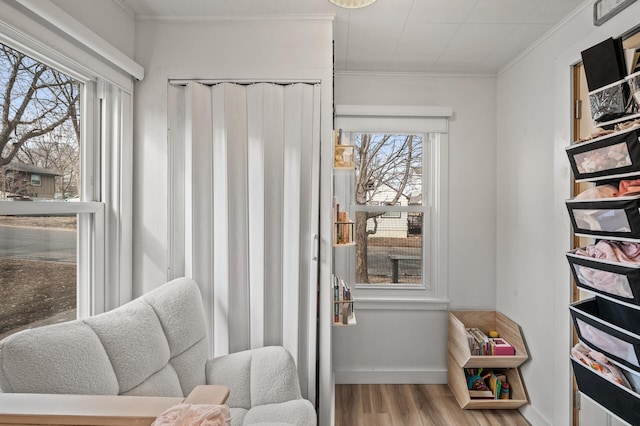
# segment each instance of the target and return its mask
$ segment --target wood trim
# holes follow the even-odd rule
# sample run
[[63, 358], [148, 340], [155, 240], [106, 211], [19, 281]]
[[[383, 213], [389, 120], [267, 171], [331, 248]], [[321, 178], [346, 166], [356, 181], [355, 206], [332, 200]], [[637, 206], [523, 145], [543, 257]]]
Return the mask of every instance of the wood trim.
[[226, 386], [218, 385], [197, 385], [191, 392], [184, 401], [184, 403], [191, 404], [221, 404], [225, 403], [230, 393], [230, 389]]
[[0, 393], [0, 426], [15, 425], [45, 425], [110, 426], [150, 425], [158, 415], [167, 409], [182, 402], [191, 403], [224, 404], [229, 394], [229, 388], [225, 386], [215, 385], [197, 386], [187, 398], [152, 397], [138, 396], [50, 394], [32, 394]]

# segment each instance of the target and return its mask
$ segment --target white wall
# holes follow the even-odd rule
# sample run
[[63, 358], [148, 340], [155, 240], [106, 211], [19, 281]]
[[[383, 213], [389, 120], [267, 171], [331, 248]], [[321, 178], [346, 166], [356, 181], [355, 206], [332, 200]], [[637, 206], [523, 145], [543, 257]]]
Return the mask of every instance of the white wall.
[[[496, 81], [494, 77], [462, 76], [434, 76], [414, 74], [378, 74], [337, 73], [335, 80], [335, 104], [379, 105], [452, 106], [454, 114], [450, 121], [449, 146], [449, 239], [448, 291], [451, 309], [495, 309], [496, 301], [495, 274], [496, 254], [496, 173]], [[446, 382], [447, 311], [427, 310], [358, 310], [356, 327], [334, 327], [334, 368], [337, 382], [348, 383], [376, 380], [389, 382]]]
[[[321, 81], [321, 182], [330, 182], [330, 168], [322, 163], [322, 158], [332, 158], [332, 19], [317, 17], [308, 19], [284, 20], [269, 19], [261, 20], [163, 21], [145, 20], [136, 22], [135, 41], [135, 60], [145, 68], [145, 79], [136, 85], [134, 112], [136, 118], [134, 128], [134, 296], [140, 295], [162, 284], [168, 276], [168, 199], [167, 176], [168, 169], [167, 108], [168, 80], [173, 79], [220, 79], [257, 81], [292, 80]], [[330, 345], [330, 291], [331, 201], [329, 185], [321, 184], [320, 227], [323, 232], [320, 238], [320, 280], [327, 284], [321, 291], [325, 304], [321, 304], [320, 351], [320, 425], [331, 424], [333, 416], [333, 390]]]
[[123, 53], [132, 58], [134, 54], [134, 18], [114, 1], [104, 1], [92, 0], [88, 1], [68, 0], [52, 0], [52, 2], [96, 33]]
[[570, 195], [570, 169], [564, 149], [571, 142], [571, 65], [579, 60], [581, 51], [611, 36], [617, 36], [640, 23], [640, 3], [636, 3], [600, 28], [592, 25], [592, 2], [588, 1], [548, 37], [498, 76], [497, 189], [497, 307], [522, 327], [531, 358], [521, 369], [531, 402], [523, 411], [533, 424], [570, 425], [571, 398], [571, 378], [568, 358], [571, 341], [571, 323], [567, 306], [570, 299], [570, 274], [564, 254], [570, 247], [570, 225], [564, 202]]
[[305, 79], [322, 80], [324, 94], [330, 92], [331, 72], [331, 45], [332, 29], [330, 20], [288, 21], [253, 20], [241, 21], [173, 22], [146, 20], [136, 23], [136, 61], [145, 67], [145, 79], [136, 85], [135, 110], [136, 121], [134, 130], [135, 148], [134, 192], [136, 196], [134, 208], [134, 294], [141, 294], [163, 282], [167, 275], [167, 125], [167, 84], [170, 79], [197, 79], [268, 80]]

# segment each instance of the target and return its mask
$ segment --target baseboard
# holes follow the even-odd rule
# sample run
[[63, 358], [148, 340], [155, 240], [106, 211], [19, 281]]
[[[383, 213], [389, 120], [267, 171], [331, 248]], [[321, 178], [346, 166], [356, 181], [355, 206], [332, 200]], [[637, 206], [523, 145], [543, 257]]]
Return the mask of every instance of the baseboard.
[[374, 370], [352, 371], [335, 371], [335, 383], [338, 384], [447, 384], [447, 369], [437, 370]]
[[521, 414], [525, 417], [528, 422], [533, 425], [538, 425], [551, 426], [552, 424], [546, 417], [542, 415], [538, 409], [531, 405], [526, 405], [520, 409]]

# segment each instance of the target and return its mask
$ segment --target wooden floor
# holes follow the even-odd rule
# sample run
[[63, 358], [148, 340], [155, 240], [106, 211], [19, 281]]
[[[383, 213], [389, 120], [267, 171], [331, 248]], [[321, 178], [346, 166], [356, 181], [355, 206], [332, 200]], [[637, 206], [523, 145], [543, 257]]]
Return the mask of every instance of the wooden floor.
[[336, 385], [336, 419], [335, 426], [463, 426], [467, 425], [490, 426], [528, 426], [526, 419], [516, 410], [462, 410], [459, 406], [447, 385]]

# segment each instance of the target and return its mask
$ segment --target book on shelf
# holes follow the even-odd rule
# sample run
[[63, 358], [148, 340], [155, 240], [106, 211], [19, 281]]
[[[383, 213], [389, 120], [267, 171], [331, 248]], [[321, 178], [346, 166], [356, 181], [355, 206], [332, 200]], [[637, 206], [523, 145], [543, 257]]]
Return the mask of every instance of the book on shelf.
[[491, 338], [477, 328], [466, 328], [467, 335], [467, 339], [471, 355], [478, 356], [514, 356], [516, 351], [514, 347], [503, 338]]
[[498, 377], [494, 372], [491, 372], [489, 377], [488, 380], [488, 385], [492, 393], [493, 393], [494, 399], [499, 399], [501, 393], [502, 383]]
[[348, 212], [340, 210], [340, 205], [336, 196], [334, 198], [333, 203], [334, 211], [333, 215], [334, 229], [334, 244], [349, 244], [353, 242], [353, 236], [354, 232], [353, 229], [354, 223], [350, 220]]
[[354, 311], [351, 289], [347, 282], [341, 278], [334, 275], [333, 290], [333, 305], [334, 323], [343, 324], [348, 324], [350, 319], [352, 319]]
[[487, 335], [477, 328], [474, 327], [466, 329], [467, 333], [467, 338], [469, 345], [470, 350], [472, 355], [481, 356], [490, 354], [490, 348], [489, 339]]

